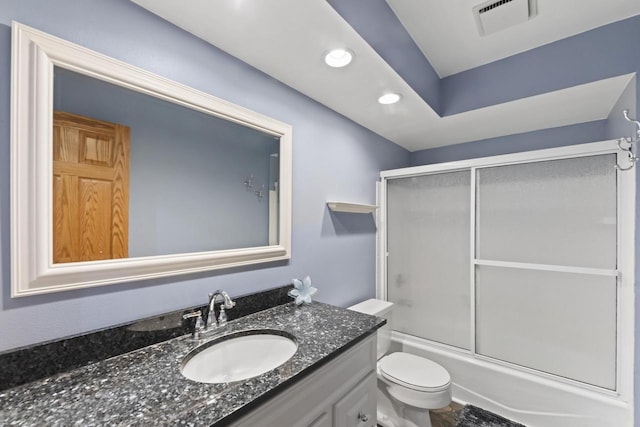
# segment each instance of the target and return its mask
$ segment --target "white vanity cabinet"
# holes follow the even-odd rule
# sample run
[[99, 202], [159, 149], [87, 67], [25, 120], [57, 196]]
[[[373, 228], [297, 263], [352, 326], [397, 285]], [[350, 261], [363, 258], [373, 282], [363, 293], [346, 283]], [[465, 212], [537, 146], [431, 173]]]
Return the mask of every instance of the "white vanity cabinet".
[[377, 391], [375, 370], [376, 364], [376, 334], [373, 335], [303, 379], [286, 389], [234, 423], [235, 427], [376, 427], [376, 395]]

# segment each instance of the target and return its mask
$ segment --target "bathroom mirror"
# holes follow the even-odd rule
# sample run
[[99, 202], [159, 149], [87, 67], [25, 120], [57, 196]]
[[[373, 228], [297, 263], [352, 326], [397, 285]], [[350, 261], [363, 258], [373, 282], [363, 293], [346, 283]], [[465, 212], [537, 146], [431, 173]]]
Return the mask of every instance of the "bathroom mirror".
[[30, 295], [288, 259], [290, 255], [291, 167], [291, 126], [66, 41], [14, 22], [12, 41], [11, 167], [11, 223], [12, 297]]

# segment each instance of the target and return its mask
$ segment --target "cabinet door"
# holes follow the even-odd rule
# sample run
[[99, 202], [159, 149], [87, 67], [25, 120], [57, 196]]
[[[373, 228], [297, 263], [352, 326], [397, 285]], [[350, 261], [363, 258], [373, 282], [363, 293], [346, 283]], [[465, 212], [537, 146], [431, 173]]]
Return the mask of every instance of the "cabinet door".
[[327, 409], [329, 410], [324, 411], [312, 422], [307, 426], [309, 427], [332, 427], [331, 420], [331, 415], [330, 408]]
[[345, 395], [334, 404], [334, 427], [376, 427], [377, 406], [376, 402], [377, 396], [377, 378], [374, 371], [367, 375], [367, 376]]

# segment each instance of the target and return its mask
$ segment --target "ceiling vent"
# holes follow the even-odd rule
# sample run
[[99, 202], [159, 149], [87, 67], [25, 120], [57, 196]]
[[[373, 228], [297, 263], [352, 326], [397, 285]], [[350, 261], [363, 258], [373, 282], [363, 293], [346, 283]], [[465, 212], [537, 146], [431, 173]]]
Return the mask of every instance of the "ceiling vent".
[[536, 12], [536, 0], [493, 0], [473, 7], [473, 12], [478, 28], [480, 35], [487, 35], [527, 21], [535, 16]]

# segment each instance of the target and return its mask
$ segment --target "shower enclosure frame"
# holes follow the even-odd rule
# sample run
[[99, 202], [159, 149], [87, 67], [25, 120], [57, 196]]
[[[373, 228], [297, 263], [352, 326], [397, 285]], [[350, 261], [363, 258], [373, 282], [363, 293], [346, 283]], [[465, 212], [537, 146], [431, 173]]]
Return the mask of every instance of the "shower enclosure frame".
[[[501, 166], [609, 154], [616, 154], [619, 164], [625, 164], [625, 154], [618, 150], [617, 141], [611, 140], [562, 147], [412, 167], [381, 172], [377, 190], [379, 210], [377, 217], [378, 226], [377, 251], [377, 298], [387, 299], [387, 186], [389, 180], [456, 171], [470, 171], [471, 180], [470, 203], [471, 210], [470, 249], [470, 318], [471, 324], [470, 351], [421, 338], [434, 346], [453, 353], [460, 357], [526, 373], [570, 387], [576, 387], [586, 392], [609, 397], [627, 403], [632, 408], [633, 396], [634, 336], [635, 212], [636, 172], [616, 171], [617, 202], [617, 270], [598, 269], [578, 267], [548, 266], [551, 271], [592, 274], [616, 277], [617, 300], [616, 325], [616, 390], [611, 390], [529, 368], [489, 357], [476, 353], [476, 315], [475, 311], [476, 265], [505, 266], [500, 262], [476, 259], [476, 173], [478, 169]], [[525, 263], [515, 263], [509, 262], [510, 266], [525, 269], [531, 268]], [[396, 338], [410, 335], [394, 332]], [[535, 269], [540, 270], [540, 266], [535, 264]]]

